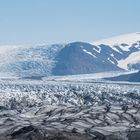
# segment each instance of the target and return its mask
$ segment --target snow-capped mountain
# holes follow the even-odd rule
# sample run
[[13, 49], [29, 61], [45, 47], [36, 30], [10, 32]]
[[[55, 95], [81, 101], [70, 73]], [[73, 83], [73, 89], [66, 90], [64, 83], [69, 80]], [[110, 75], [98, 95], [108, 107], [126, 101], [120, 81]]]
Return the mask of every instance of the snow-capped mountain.
[[117, 55], [111, 54], [116, 60], [117, 62], [117, 66], [123, 69], [128, 70], [135, 69], [139, 70], [140, 68], [140, 34], [139, 32], [137, 33], [133, 33], [119, 36], [110, 38], [97, 41], [94, 41], [91, 43], [97, 46], [101, 46], [101, 44], [107, 45], [108, 46], [112, 49], [117, 53]]
[[53, 74], [56, 75], [80, 74], [108, 71], [129, 70], [140, 70], [140, 33], [133, 33], [131, 34], [123, 35], [99, 41], [96, 41], [91, 43], [87, 43], [79, 42], [71, 43], [65, 46], [56, 57], [57, 62], [55, 67], [53, 70]]
[[53, 75], [63, 75], [80, 74], [95, 73], [105, 71], [109, 71], [122, 70], [116, 65], [117, 63], [117, 62], [113, 57], [109, 59], [109, 54], [112, 54], [112, 51], [115, 55], [115, 51], [113, 50], [109, 47], [105, 45], [103, 45], [100, 47], [92, 45], [88, 43], [78, 42], [74, 42], [76, 43], [71, 43], [65, 46], [58, 54], [55, 59], [57, 63], [56, 64], [52, 71], [53, 73]]
[[47, 45], [25, 46], [0, 46], [0, 76], [3, 77], [8, 76], [31, 77], [42, 77], [50, 75], [61, 75], [84, 74], [95, 73], [100, 72], [111, 71], [132, 70], [132, 69], [136, 70], [140, 70], [140, 33], [132, 33], [134, 34], [129, 34], [111, 38], [103, 40], [98, 41], [94, 41], [91, 43], [77, 42], [66, 44]]

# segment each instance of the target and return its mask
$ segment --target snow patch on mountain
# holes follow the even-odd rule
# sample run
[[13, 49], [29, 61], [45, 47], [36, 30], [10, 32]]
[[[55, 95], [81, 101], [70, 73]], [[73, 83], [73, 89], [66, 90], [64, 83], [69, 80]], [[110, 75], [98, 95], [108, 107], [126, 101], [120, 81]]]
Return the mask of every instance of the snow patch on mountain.
[[108, 59], [111, 63], [115, 64], [114, 60], [113, 62], [109, 57]]
[[99, 53], [101, 52], [101, 47], [97, 46], [96, 47], [98, 48], [94, 48], [93, 46], [93, 50]]
[[94, 57], [94, 58], [98, 58], [90, 52], [84, 49], [83, 50], [84, 52]]

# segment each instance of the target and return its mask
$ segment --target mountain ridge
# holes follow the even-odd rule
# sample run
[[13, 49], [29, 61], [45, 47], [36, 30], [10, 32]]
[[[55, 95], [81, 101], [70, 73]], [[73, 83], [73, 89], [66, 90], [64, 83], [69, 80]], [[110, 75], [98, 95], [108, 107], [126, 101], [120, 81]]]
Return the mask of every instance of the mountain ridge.
[[[115, 41], [119, 41], [117, 45], [114, 41], [114, 44], [108, 44], [103, 41], [98, 42], [99, 43], [74, 42], [66, 44], [43, 45], [39, 46], [40, 45], [32, 46], [6, 46], [8, 47], [0, 46], [0, 73], [7, 73], [21, 77], [40, 77], [38, 76], [44, 77], [54, 75], [65, 75], [86, 74], [110, 71], [136, 70], [140, 70], [140, 56], [139, 58], [140, 50], [140, 32], [134, 33], [113, 38], [120, 38], [120, 41], [116, 39]], [[111, 37], [110, 41], [111, 43], [113, 39]]]

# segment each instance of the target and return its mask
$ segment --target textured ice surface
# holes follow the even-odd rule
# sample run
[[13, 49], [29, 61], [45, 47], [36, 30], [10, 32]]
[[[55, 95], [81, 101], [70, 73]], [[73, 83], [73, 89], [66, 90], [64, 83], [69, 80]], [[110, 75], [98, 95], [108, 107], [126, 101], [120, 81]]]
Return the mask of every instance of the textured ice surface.
[[63, 132], [64, 136], [66, 134], [64, 132], [73, 133], [69, 135], [75, 136], [75, 133], [83, 136], [79, 136], [84, 138], [83, 134], [88, 136], [93, 138], [97, 136], [100, 140], [102, 136], [108, 136], [116, 134], [122, 137], [126, 137], [125, 134], [127, 134], [131, 129], [135, 130], [139, 130], [140, 126], [140, 108], [139, 104], [140, 100], [140, 85], [133, 83], [110, 83], [103, 81], [100, 82], [91, 80], [90, 82], [84, 81], [85, 80], [79, 82], [73, 81], [70, 82], [66, 81], [43, 81], [39, 80], [34, 81], [28, 80], [10, 80], [1, 80], [0, 83], [0, 133], [1, 137], [5, 138], [14, 139], [18, 138], [29, 139], [28, 135], [34, 136], [38, 137], [34, 134], [37, 133], [41, 140], [42, 133], [47, 137], [56, 132]]

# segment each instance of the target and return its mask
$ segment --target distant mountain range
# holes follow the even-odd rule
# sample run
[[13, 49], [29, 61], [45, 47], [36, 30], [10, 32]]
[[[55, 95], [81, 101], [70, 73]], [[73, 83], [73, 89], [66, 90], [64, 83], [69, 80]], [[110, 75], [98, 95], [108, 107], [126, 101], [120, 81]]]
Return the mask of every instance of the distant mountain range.
[[31, 46], [0, 46], [0, 76], [7, 76], [9, 75], [23, 77], [41, 76], [60, 75], [86, 74], [93, 73], [111, 71], [135, 70], [140, 70], [140, 33], [134, 33], [120, 36], [108, 39], [98, 41], [94, 41], [90, 43], [78, 42], [71, 43], [67, 44], [43, 45]]

